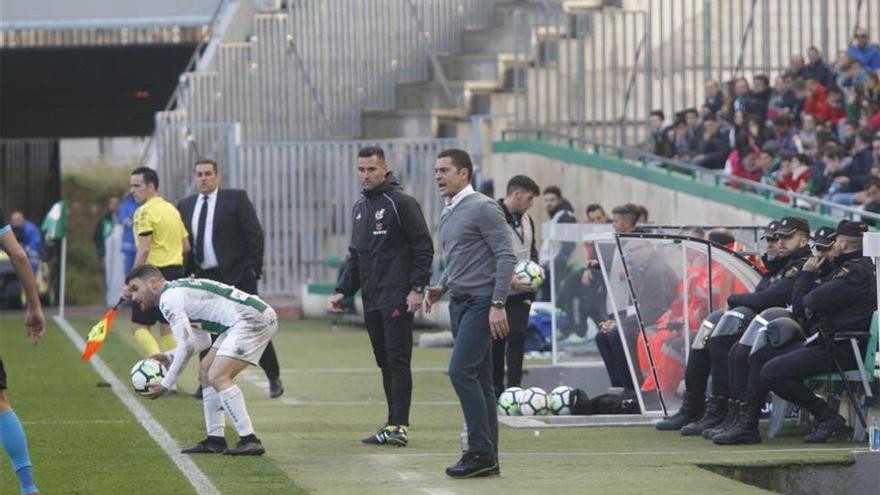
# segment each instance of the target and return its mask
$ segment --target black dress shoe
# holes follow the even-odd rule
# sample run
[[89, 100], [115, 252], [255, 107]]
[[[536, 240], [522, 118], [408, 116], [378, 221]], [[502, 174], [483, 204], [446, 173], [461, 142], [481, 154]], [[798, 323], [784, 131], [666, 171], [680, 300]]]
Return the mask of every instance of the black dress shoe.
[[270, 382], [270, 390], [269, 395], [271, 399], [277, 398], [284, 394], [285, 390], [281, 381], [279, 377]]
[[496, 469], [500, 472], [500, 468], [498, 468], [497, 458], [492, 454], [476, 455], [466, 451], [459, 462], [447, 468], [446, 473], [449, 477], [456, 478], [467, 478], [492, 474], [490, 472]]

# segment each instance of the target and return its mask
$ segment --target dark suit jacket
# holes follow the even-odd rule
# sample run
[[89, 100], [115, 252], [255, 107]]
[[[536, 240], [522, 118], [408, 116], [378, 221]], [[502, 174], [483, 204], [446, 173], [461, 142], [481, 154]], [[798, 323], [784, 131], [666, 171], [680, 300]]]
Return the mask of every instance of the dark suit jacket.
[[[237, 287], [244, 278], [251, 276], [259, 278], [262, 272], [264, 248], [264, 233], [254, 207], [245, 190], [220, 188], [217, 195], [213, 223], [212, 237], [213, 245], [219, 264], [219, 270], [223, 277], [223, 282]], [[192, 230], [193, 213], [200, 195], [196, 194], [185, 198], [177, 204], [192, 243], [195, 247], [195, 234]], [[191, 250], [187, 256], [185, 267], [187, 275], [196, 273], [197, 267]]]

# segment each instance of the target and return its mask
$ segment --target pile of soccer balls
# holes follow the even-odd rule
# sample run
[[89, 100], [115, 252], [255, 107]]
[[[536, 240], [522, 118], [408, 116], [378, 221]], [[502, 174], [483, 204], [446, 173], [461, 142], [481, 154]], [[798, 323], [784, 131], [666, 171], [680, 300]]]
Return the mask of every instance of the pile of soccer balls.
[[571, 411], [573, 388], [566, 386], [560, 386], [553, 389], [549, 394], [541, 388], [535, 387], [524, 389], [517, 387], [508, 388], [501, 394], [498, 400], [498, 406], [501, 414], [511, 416], [569, 415]]

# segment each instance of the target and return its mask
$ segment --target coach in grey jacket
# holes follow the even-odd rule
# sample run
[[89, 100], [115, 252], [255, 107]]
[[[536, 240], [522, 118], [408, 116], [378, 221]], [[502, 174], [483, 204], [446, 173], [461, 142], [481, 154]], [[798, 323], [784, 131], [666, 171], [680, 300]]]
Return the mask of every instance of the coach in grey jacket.
[[448, 262], [438, 286], [428, 289], [426, 301], [428, 311], [448, 289], [451, 293], [450, 319], [455, 342], [449, 366], [449, 376], [461, 404], [468, 430], [468, 449], [457, 463], [445, 469], [448, 476], [458, 478], [499, 474], [497, 412], [492, 376], [491, 340], [505, 338], [509, 331], [505, 305], [516, 261], [510, 229], [499, 205], [489, 197], [475, 192], [471, 185], [473, 168], [469, 155], [462, 150], [450, 149], [439, 154], [435, 167], [435, 179], [441, 194], [446, 198], [446, 206], [441, 213], [440, 232], [443, 252]]

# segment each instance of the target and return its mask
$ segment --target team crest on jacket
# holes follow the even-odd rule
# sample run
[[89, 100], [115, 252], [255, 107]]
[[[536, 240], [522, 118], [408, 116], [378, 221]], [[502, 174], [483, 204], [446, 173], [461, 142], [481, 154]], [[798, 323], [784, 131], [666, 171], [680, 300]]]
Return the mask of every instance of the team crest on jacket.
[[355, 220], [358, 220], [362, 218], [362, 216], [360, 212], [358, 212], [357, 217], [356, 215]]
[[375, 219], [378, 220], [382, 220], [384, 217], [385, 210], [386, 209], [382, 208], [375, 213]]

